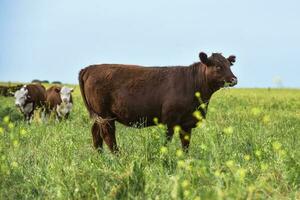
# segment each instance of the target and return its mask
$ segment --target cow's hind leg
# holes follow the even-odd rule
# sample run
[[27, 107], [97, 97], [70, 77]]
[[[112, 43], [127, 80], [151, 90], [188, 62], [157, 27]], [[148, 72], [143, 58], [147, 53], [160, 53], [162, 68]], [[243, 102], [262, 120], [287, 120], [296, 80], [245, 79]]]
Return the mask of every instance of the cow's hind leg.
[[91, 130], [93, 138], [93, 140], [94, 148], [100, 152], [103, 150], [103, 140], [100, 133], [101, 129], [100, 131], [100, 125], [98, 123], [94, 122], [94, 123]]
[[117, 142], [116, 144], [115, 129], [115, 121], [113, 120], [111, 120], [100, 124], [101, 130], [101, 135], [103, 139], [108, 146], [111, 152], [113, 153], [117, 153], [118, 151]]
[[185, 152], [188, 152], [189, 144], [190, 144], [191, 134], [191, 129], [185, 129], [180, 132], [180, 136], [182, 147]]

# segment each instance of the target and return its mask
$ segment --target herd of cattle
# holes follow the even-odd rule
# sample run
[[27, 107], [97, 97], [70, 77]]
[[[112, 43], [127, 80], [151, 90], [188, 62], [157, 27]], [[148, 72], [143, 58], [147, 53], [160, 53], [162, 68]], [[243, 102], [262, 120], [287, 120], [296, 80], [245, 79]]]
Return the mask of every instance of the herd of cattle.
[[[144, 127], [154, 125], [153, 119], [157, 117], [156, 123], [161, 123], [167, 125], [166, 141], [170, 141], [174, 133], [174, 128], [177, 124], [181, 127], [180, 136], [183, 150], [188, 150], [190, 142], [192, 128], [194, 128], [199, 120], [193, 114], [196, 109], [201, 112], [203, 118], [205, 118], [210, 99], [214, 92], [223, 87], [231, 87], [237, 84], [237, 79], [230, 68], [235, 62], [235, 56], [230, 56], [226, 59], [222, 54], [214, 53], [209, 57], [202, 51], [199, 55], [200, 61], [187, 66], [155, 67], [146, 67], [135, 65], [111, 64], [91, 65], [81, 70], [79, 74], [79, 84], [83, 101], [91, 117], [94, 121], [91, 129], [94, 147], [101, 151], [103, 148], [103, 139], [113, 153], [118, 151], [115, 133], [115, 122], [117, 121], [127, 126], [136, 126], [139, 122]], [[56, 113], [57, 119], [67, 118], [72, 110], [73, 103], [71, 94], [74, 89], [66, 87], [53, 86], [47, 89], [40, 84], [31, 84], [23, 86], [14, 93], [16, 106], [20, 108], [26, 120], [30, 121], [35, 110], [38, 107], [42, 108], [46, 115], [53, 111]]]
[[0, 96], [6, 96], [4, 97], [13, 96], [14, 92], [18, 90], [24, 86], [21, 84], [17, 84], [19, 85], [10, 86], [6, 86], [0, 85]]
[[72, 98], [72, 94], [73, 89], [63, 86], [64, 87], [56, 86], [52, 86], [46, 90], [44, 86], [38, 83], [39, 84], [30, 84], [22, 86], [21, 88], [14, 93], [15, 100], [15, 104], [20, 110], [23, 114], [25, 119], [29, 122], [31, 121], [35, 110], [38, 108], [42, 108], [42, 118], [44, 118], [52, 112], [54, 112], [58, 120], [68, 117], [72, 109], [73, 103]]

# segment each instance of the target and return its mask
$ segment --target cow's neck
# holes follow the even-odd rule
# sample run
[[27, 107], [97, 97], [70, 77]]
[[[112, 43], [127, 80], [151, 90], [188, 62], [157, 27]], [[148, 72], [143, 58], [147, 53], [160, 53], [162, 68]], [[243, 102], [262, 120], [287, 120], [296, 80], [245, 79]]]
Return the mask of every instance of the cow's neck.
[[218, 89], [211, 87], [210, 86], [207, 79], [205, 74], [206, 70], [206, 68], [202, 63], [198, 62], [199, 63], [193, 63], [195, 64], [191, 65], [193, 76], [194, 74], [194, 82], [195, 84], [194, 89], [194, 93], [199, 92], [200, 92], [201, 96], [201, 99], [203, 103], [209, 103], [209, 101], [213, 93], [218, 90]]

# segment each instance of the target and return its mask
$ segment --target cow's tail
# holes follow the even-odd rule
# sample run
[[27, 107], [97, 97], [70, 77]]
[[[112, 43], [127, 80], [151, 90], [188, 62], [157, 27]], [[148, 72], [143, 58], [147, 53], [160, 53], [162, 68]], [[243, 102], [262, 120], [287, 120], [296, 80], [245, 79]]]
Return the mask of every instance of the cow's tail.
[[105, 124], [112, 119], [105, 119], [101, 117], [98, 113], [94, 111], [92, 107], [89, 103], [86, 97], [84, 87], [84, 83], [86, 79], [84, 76], [89, 67], [87, 67], [83, 69], [79, 72], [79, 78], [78, 76], [79, 82], [79, 84], [81, 93], [83, 100], [84, 103], [89, 113], [90, 117], [91, 118], [95, 120], [98, 124]]
[[88, 111], [91, 118], [96, 114], [93, 110], [91, 106], [87, 100], [86, 97], [84, 87], [84, 76], [88, 68], [88, 67], [85, 68], [80, 70], [78, 80], [79, 78], [79, 84], [82, 97], [84, 103]]
[[97, 124], [103, 125], [108, 124], [109, 121], [114, 120], [114, 118], [102, 118], [98, 113], [94, 111], [92, 107], [89, 103], [86, 97], [84, 89], [84, 81], [87, 79], [84, 76], [86, 72], [89, 67], [87, 67], [81, 70], [80, 69], [78, 80], [79, 78], [79, 85], [82, 98], [85, 105], [90, 115], [90, 118], [94, 119]]

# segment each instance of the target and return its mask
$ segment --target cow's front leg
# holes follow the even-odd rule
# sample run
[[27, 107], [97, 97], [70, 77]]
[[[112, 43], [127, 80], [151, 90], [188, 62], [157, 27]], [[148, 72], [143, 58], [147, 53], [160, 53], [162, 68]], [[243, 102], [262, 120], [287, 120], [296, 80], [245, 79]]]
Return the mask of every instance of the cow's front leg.
[[28, 121], [26, 122], [31, 123], [35, 107], [34, 107], [33, 103], [28, 103], [30, 104], [26, 104], [22, 109], [23, 112], [25, 117], [25, 121]]
[[188, 152], [189, 144], [190, 144], [191, 134], [191, 129], [183, 129], [182, 131], [181, 129], [180, 136], [181, 142], [183, 151]]
[[60, 122], [61, 121], [59, 115], [56, 114], [55, 116], [55, 120], [56, 122]]
[[46, 120], [46, 110], [43, 108], [41, 112], [41, 116], [42, 122], [45, 122]]
[[175, 128], [171, 125], [167, 125], [167, 129], [166, 136], [165, 145], [167, 145], [167, 143], [171, 142], [174, 134], [174, 129], [172, 128]]
[[24, 113], [23, 116], [24, 114], [24, 122], [30, 123], [29, 122], [29, 118], [30, 120], [28, 113]]
[[25, 116], [25, 121], [29, 124], [31, 124], [33, 119], [33, 113], [26, 113]]

